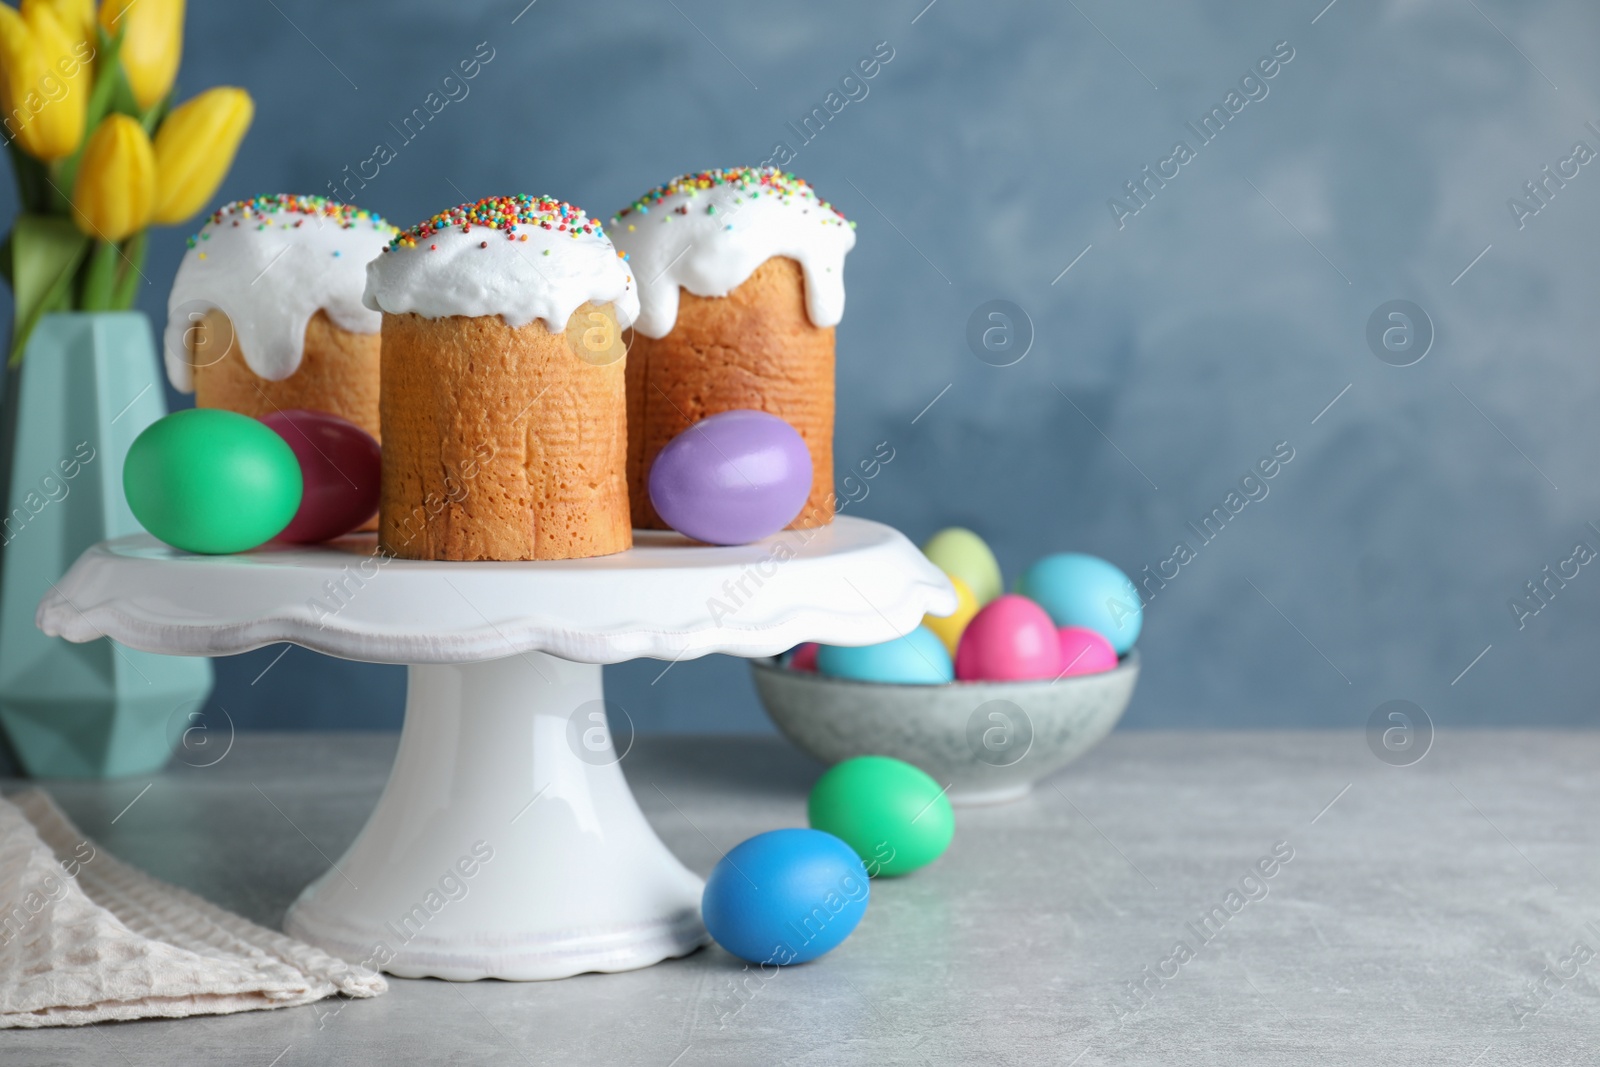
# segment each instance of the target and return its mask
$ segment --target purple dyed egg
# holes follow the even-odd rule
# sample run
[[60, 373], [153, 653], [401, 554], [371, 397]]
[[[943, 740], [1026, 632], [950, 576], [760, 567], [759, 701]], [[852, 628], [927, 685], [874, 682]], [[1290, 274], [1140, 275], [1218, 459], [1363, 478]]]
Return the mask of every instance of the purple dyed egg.
[[329, 413], [304, 409], [278, 410], [260, 419], [288, 443], [299, 462], [303, 478], [303, 495], [295, 516], [275, 540], [297, 543], [315, 543], [335, 538], [358, 527], [378, 511], [382, 454], [378, 442], [359, 426]]
[[649, 472], [648, 489], [651, 501], [663, 521], [682, 534], [706, 543], [728, 545], [754, 542], [785, 528], [800, 512], [809, 496], [814, 472], [808, 448], [798, 432], [783, 419], [758, 410], [733, 410], [705, 418], [674, 438], [658, 454]]

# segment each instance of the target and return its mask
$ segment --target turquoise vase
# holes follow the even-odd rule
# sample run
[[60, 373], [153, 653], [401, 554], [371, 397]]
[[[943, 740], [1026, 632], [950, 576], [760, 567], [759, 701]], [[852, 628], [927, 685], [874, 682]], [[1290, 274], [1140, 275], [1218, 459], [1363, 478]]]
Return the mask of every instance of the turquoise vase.
[[84, 550], [99, 541], [141, 531], [124, 498], [120, 474], [131, 441], [167, 412], [150, 324], [142, 312], [58, 313], [43, 317], [29, 340], [20, 367], [9, 371], [0, 422], [0, 484], [6, 511], [0, 519], [0, 725], [27, 774], [38, 777], [102, 778], [154, 773], [165, 765], [183, 731], [210, 693], [214, 679], [209, 659], [157, 656], [102, 639], [81, 645], [46, 636], [33, 625], [37, 604]]

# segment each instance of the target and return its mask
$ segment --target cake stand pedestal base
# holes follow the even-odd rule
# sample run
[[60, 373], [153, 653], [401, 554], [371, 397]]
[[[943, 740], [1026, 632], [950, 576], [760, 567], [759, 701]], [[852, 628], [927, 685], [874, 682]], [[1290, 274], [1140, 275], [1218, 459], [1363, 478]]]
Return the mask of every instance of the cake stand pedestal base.
[[701, 880], [682, 866], [658, 839], [632, 797], [606, 724], [600, 667], [531, 652], [484, 662], [411, 666], [403, 732], [391, 777], [366, 827], [336, 865], [304, 891], [286, 916], [285, 931], [360, 965], [405, 977], [543, 979], [634, 969], [688, 953], [709, 940], [700, 919]]

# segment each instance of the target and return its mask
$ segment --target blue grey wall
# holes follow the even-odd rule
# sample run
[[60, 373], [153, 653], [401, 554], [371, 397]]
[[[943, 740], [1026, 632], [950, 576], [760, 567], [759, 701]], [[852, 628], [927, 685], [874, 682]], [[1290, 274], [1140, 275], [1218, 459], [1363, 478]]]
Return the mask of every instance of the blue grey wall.
[[[859, 223], [840, 345], [838, 455], [843, 463], [887, 440], [896, 452], [856, 510], [921, 538], [947, 523], [970, 525], [988, 537], [1010, 575], [1044, 552], [1072, 548], [1173, 575], [1147, 607], [1144, 674], [1127, 726], [1355, 726], [1393, 697], [1419, 702], [1439, 724], [1592, 724], [1600, 681], [1600, 566], [1568, 565], [1566, 585], [1515, 614], [1508, 602], [1583, 542], [1600, 550], [1596, 340], [1600, 335], [1600, 165], [1571, 161], [1576, 141], [1600, 151], [1600, 78], [1592, 57], [1600, 11], [1579, 0], [1360, 0], [975, 3], [971, 0], [754, 4], [725, 0], [341, 3], [250, 0], [191, 6], [185, 84], [242, 83], [256, 96], [258, 117], [223, 193], [321, 192], [385, 141], [399, 149], [358, 198], [403, 225], [463, 199], [511, 191], [550, 192], [607, 215], [653, 183], [686, 170], [764, 160], [784, 141], [795, 169]], [[302, 651], [273, 648], [219, 663], [219, 701], [242, 727], [396, 726], [404, 682], [399, 670], [336, 663]], [[644, 730], [768, 730], [741, 663], [719, 657], [672, 667], [643, 662], [609, 670], [610, 694]], [[1019, 306], [1031, 322], [1031, 349], [1011, 367], [980, 361], [966, 340], [969, 317], [996, 298]], [[1242, 475], [1283, 441], [1294, 456], [1208, 544], [1186, 524], [1227, 503]], [[484, 41], [495, 55], [409, 145], [393, 128]], [[894, 57], [806, 144], [791, 129], [882, 42]], [[1400, 298], [1424, 308], [1433, 338], [1419, 363], [1425, 321], [1369, 345], [1368, 318]], [[142, 306], [159, 317], [185, 234], [157, 237]], [[1216, 104], [1229, 120], [1208, 144], [1192, 128]], [[1272, 78], [1243, 81], [1278, 46]], [[1123, 186], [1154, 172], [1138, 201]], [[1522, 187], [1544, 178], [1543, 201]]]

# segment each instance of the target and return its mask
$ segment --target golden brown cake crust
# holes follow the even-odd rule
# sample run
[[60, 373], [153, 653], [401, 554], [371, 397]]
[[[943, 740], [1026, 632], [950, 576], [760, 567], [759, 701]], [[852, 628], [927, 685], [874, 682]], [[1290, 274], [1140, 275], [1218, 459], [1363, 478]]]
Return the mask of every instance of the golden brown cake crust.
[[[598, 367], [580, 358], [561, 335], [550, 335], [540, 319], [514, 329], [495, 316], [426, 319], [416, 314], [383, 314], [381, 414], [384, 438], [379, 538], [385, 550], [401, 558], [453, 560], [552, 560], [607, 555], [632, 546], [625, 472], [626, 430], [624, 359]], [[594, 307], [588, 303], [573, 314], [580, 323]]]
[[706, 298], [682, 290], [676, 322], [668, 336], [655, 340], [633, 332], [627, 358], [628, 398], [628, 482], [635, 524], [642, 528], [666, 528], [648, 500], [647, 475], [658, 451], [687, 427], [708, 416], [735, 409], [759, 409], [786, 419], [800, 434], [811, 452], [814, 474], [810, 497], [791, 529], [826, 525], [834, 517], [833, 460], [835, 330], [813, 326], [806, 311], [803, 273], [797, 261], [774, 256], [724, 298]]
[[244, 361], [226, 313], [212, 308], [201, 321], [205, 346], [220, 345], [227, 353], [220, 361], [193, 368], [197, 406], [230, 410], [258, 418], [279, 410], [307, 408], [340, 416], [379, 438], [379, 399], [380, 335], [352, 333], [334, 324], [324, 311], [317, 311], [306, 327], [303, 359], [295, 374], [278, 382], [259, 377]]
[[[192, 358], [197, 407], [226, 409], [258, 419], [279, 410], [304, 409], [332, 413], [357, 425], [381, 441], [379, 419], [380, 334], [351, 333], [334, 324], [324, 311], [318, 310], [307, 325], [301, 364], [290, 378], [274, 381], [260, 377], [246, 364], [227, 314], [213, 308], [200, 320], [200, 347], [227, 352], [221, 360], [204, 364]], [[376, 529], [376, 515], [357, 529], [367, 532]]]

